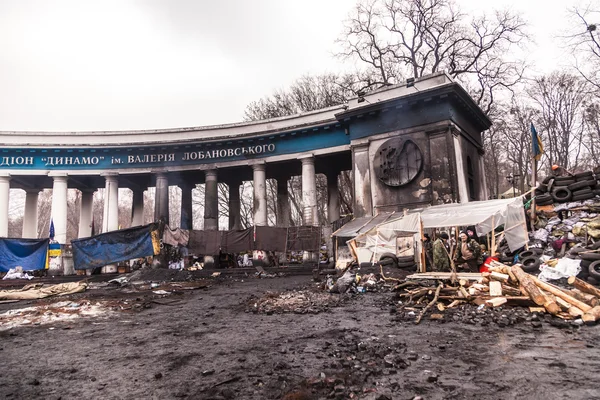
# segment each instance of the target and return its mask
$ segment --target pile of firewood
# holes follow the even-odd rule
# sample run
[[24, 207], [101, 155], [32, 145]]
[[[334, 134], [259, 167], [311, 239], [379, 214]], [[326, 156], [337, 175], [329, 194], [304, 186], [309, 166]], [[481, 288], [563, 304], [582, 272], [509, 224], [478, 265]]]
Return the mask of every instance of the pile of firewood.
[[[419, 304], [423, 306], [415, 322], [419, 323], [425, 313], [434, 307], [441, 311], [465, 303], [471, 303], [488, 307], [498, 307], [503, 305], [526, 306], [533, 312], [547, 312], [564, 320], [580, 318], [587, 323], [593, 323], [600, 319], [600, 290], [584, 281], [572, 276], [567, 281], [573, 288], [566, 289], [541, 281], [536, 277], [524, 272], [519, 264], [509, 266], [493, 261], [489, 266], [490, 272], [479, 274], [433, 273], [429, 275], [424, 274], [416, 280], [410, 280], [397, 285], [394, 289], [403, 291], [399, 295], [405, 306]], [[438, 280], [437, 287], [424, 286], [421, 279]]]

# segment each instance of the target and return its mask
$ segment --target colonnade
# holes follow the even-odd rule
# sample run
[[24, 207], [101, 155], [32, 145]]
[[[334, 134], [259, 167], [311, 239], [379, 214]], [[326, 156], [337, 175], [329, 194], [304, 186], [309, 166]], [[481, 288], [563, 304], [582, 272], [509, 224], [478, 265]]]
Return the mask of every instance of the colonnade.
[[[49, 174], [53, 181], [52, 190], [51, 218], [54, 224], [56, 241], [64, 245], [67, 240], [67, 195], [69, 175], [61, 172]], [[302, 176], [302, 201], [303, 225], [318, 226], [317, 193], [314, 156], [300, 157]], [[255, 226], [266, 226], [268, 222], [267, 193], [267, 173], [270, 165], [262, 161], [251, 165], [254, 185], [253, 202], [253, 217]], [[105, 182], [105, 188], [102, 233], [119, 229], [118, 210], [119, 173], [108, 173], [103, 175]], [[217, 169], [204, 170], [205, 193], [204, 222], [204, 230], [218, 230], [219, 211], [218, 196], [219, 173]], [[277, 166], [276, 176], [277, 186], [277, 226], [290, 226], [290, 208], [288, 192], [288, 181], [292, 174], [285, 175], [285, 168]], [[155, 221], [162, 220], [169, 224], [169, 178], [167, 172], [157, 172], [155, 176], [156, 186], [154, 216]], [[37, 238], [38, 215], [37, 208], [39, 190], [26, 189], [25, 210], [23, 222], [23, 238]], [[229, 229], [241, 229], [240, 192], [241, 178], [225, 174], [224, 182], [229, 186]], [[78, 237], [88, 237], [92, 235], [93, 189], [81, 189], [81, 204]], [[0, 224], [0, 237], [8, 237], [8, 223], [10, 183], [11, 178], [9, 174], [2, 174], [0, 178], [0, 221], [7, 221]], [[180, 228], [185, 229], [192, 229], [192, 189], [196, 186], [190, 182], [178, 183], [182, 191]], [[337, 220], [340, 214], [340, 204], [337, 180], [338, 172], [326, 173], [328, 184], [328, 215], [329, 223]], [[132, 216], [132, 226], [143, 225], [144, 205], [142, 188], [133, 188]]]

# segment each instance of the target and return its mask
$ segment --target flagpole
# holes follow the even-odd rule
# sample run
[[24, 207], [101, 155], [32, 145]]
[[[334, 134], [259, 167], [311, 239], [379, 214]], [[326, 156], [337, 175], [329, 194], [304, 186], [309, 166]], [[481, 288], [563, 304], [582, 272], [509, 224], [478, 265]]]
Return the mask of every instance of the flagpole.
[[530, 213], [530, 221], [531, 231], [535, 233], [535, 226], [536, 208], [535, 189], [537, 185], [537, 161], [535, 155], [532, 159], [533, 168], [532, 169], [532, 188], [534, 189], [532, 197]]

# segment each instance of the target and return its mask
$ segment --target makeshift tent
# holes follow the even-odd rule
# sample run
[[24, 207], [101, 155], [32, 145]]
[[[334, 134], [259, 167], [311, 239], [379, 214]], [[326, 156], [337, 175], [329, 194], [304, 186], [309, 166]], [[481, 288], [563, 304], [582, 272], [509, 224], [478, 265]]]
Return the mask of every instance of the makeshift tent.
[[482, 236], [503, 225], [505, 237], [511, 252], [521, 248], [529, 241], [522, 197], [517, 198], [471, 202], [467, 203], [442, 205], [431, 207], [422, 211], [421, 216], [424, 228], [436, 228], [474, 225], [478, 235]]
[[[372, 254], [366, 254], [370, 258], [374, 255], [390, 252], [395, 254], [399, 254], [398, 243], [398, 237], [410, 237], [420, 232], [420, 213], [414, 213], [387, 221], [377, 225], [365, 232], [352, 239], [350, 246], [354, 246], [368, 250]], [[412, 255], [414, 251], [410, 251], [407, 255]], [[367, 260], [358, 260], [365, 263]]]
[[152, 224], [143, 226], [108, 232], [95, 236], [71, 241], [73, 252], [73, 260], [75, 269], [90, 269], [132, 259], [155, 255], [160, 253], [160, 245], [158, 224]]
[[20, 266], [27, 271], [44, 269], [46, 265], [46, 260], [48, 252], [49, 239], [36, 239], [0, 238], [0, 272], [7, 272], [12, 268]]
[[356, 236], [368, 231], [374, 227], [399, 215], [393, 212], [383, 212], [373, 216], [369, 216], [356, 218], [347, 223], [333, 233], [334, 243], [336, 266], [344, 266], [346, 263], [351, 261], [353, 257], [357, 258], [356, 252], [362, 250], [357, 250], [357, 248], [352, 246], [346, 246], [348, 240], [356, 237]]
[[[413, 211], [407, 215], [385, 221], [354, 237], [350, 242], [350, 249], [355, 246], [369, 251], [365, 256], [377, 261], [377, 255], [386, 252], [397, 253], [397, 237], [411, 236], [421, 232], [421, 229], [463, 226], [475, 226], [478, 235], [482, 236], [503, 225], [505, 238], [511, 251], [522, 248], [528, 241], [528, 236], [522, 198], [520, 198], [448, 204]], [[346, 228], [342, 226], [341, 231]]]

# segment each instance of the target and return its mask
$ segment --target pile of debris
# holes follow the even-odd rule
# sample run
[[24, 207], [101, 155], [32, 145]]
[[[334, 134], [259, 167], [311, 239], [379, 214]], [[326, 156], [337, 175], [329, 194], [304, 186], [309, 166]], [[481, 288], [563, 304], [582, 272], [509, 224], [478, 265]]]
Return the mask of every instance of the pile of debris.
[[600, 290], [584, 281], [573, 276], [567, 279], [572, 288], [562, 288], [543, 281], [538, 278], [523, 271], [519, 263], [510, 267], [497, 262], [491, 262], [489, 273], [435, 273], [411, 275], [406, 282], [397, 285], [395, 289], [401, 291], [398, 296], [401, 305], [399, 310], [412, 312], [417, 324], [429, 312], [429, 319], [444, 319], [443, 312], [462, 304], [475, 304], [479, 309], [492, 308], [511, 305], [528, 307], [530, 312], [548, 313], [563, 320], [575, 320], [579, 324], [596, 322], [600, 317]]
[[324, 293], [315, 292], [308, 290], [296, 290], [282, 293], [268, 292], [260, 298], [252, 297], [246, 301], [246, 311], [250, 312], [270, 315], [276, 313], [316, 314], [325, 311], [329, 308], [341, 305], [347, 298]]

